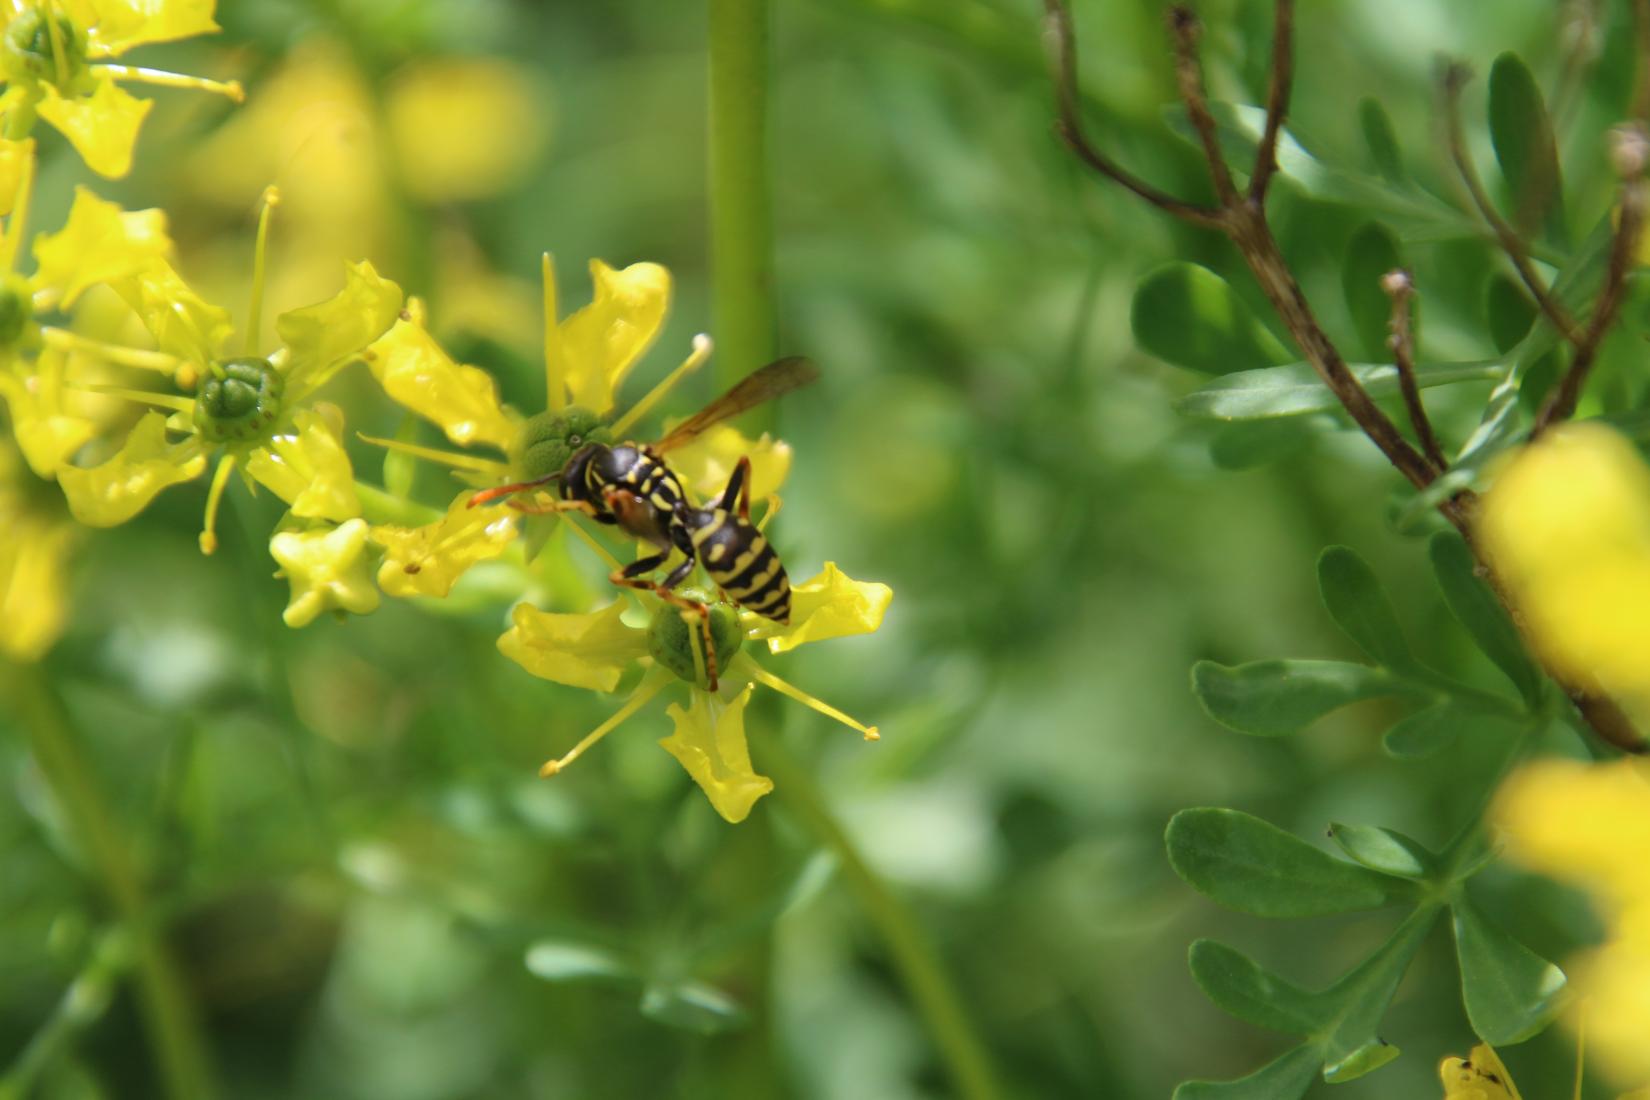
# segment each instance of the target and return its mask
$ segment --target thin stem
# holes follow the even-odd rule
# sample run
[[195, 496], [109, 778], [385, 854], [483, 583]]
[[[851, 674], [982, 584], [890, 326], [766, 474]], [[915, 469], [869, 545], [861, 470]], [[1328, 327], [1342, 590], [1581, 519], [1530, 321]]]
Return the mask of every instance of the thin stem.
[[762, 743], [762, 766], [774, 776], [777, 791], [810, 832], [837, 858], [847, 884], [879, 932], [900, 975], [945, 1062], [959, 1095], [969, 1100], [994, 1100], [1000, 1094], [990, 1058], [923, 928], [898, 895], [868, 866], [827, 805], [808, 768], [795, 759], [778, 738]]
[[1544, 281], [1533, 267], [1528, 248], [1518, 233], [1500, 214], [1487, 194], [1468, 152], [1461, 117], [1460, 94], [1470, 74], [1463, 65], [1449, 65], [1443, 74], [1442, 89], [1448, 150], [1473, 205], [1490, 228], [1522, 281], [1542, 311], [1570, 343], [1579, 343], [1580, 331], [1576, 322], [1551, 294]]
[[1278, 167], [1276, 152], [1279, 135], [1286, 117], [1292, 89], [1293, 71], [1293, 0], [1276, 0], [1274, 7], [1274, 27], [1266, 122], [1257, 154], [1249, 189], [1250, 202], [1263, 203], [1269, 184]]
[[15, 708], [41, 770], [59, 800], [132, 941], [139, 1008], [150, 1036], [166, 1096], [174, 1100], [203, 1100], [216, 1094], [209, 1058], [186, 986], [150, 915], [149, 903], [122, 829], [115, 820], [62, 703], [36, 666], [0, 666], [0, 678], [8, 682], [7, 699]]
[[1069, 12], [1061, 0], [1045, 0], [1045, 33], [1053, 66], [1057, 108], [1059, 112], [1056, 129], [1061, 138], [1076, 155], [1092, 168], [1154, 206], [1185, 221], [1207, 227], [1217, 227], [1221, 220], [1218, 211], [1175, 198], [1142, 181], [1113, 162], [1090, 143], [1082, 129], [1075, 36]]
[[1635, 73], [1634, 88], [1630, 107], [1631, 117], [1642, 122], [1650, 122], [1650, 0], [1634, 0], [1633, 7], [1635, 38]]
[[1222, 205], [1230, 207], [1237, 201], [1237, 193], [1218, 141], [1217, 125], [1209, 109], [1197, 44], [1201, 34], [1201, 24], [1190, 9], [1176, 4], [1168, 10], [1167, 16], [1175, 51], [1175, 72], [1182, 99], [1186, 105], [1191, 122], [1199, 137], [1217, 197]]
[[[710, 243], [713, 289], [713, 330], [722, 350], [714, 375], [719, 385], [730, 386], [757, 365], [774, 359], [776, 312], [773, 284], [773, 244], [771, 178], [767, 143], [770, 0], [709, 0], [709, 149]], [[768, 412], [750, 421], [754, 429]]]
[[1442, 471], [1449, 465], [1424, 409], [1415, 376], [1415, 359], [1411, 310], [1411, 301], [1414, 295], [1413, 280], [1407, 271], [1395, 270], [1386, 274], [1381, 281], [1382, 290], [1391, 298], [1392, 306], [1389, 324], [1389, 343], [1399, 377], [1400, 390], [1413, 428], [1426, 456]]

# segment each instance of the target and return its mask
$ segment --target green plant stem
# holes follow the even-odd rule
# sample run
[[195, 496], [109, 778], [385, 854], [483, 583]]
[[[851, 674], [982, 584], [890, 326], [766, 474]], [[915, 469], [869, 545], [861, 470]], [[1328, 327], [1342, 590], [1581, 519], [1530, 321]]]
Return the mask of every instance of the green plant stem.
[[209, 1058], [185, 983], [151, 918], [143, 885], [124, 836], [109, 807], [60, 698], [36, 666], [0, 666], [0, 676], [8, 686], [6, 697], [27, 735], [38, 765], [64, 810], [118, 916], [131, 937], [138, 1006], [150, 1035], [165, 1095], [173, 1100], [203, 1100], [216, 1094]]
[[959, 1095], [970, 1100], [993, 1100], [1000, 1095], [990, 1059], [922, 927], [895, 892], [865, 862], [824, 801], [809, 772], [777, 739], [764, 744], [763, 765], [772, 774], [776, 789], [816, 838], [836, 856], [846, 881], [881, 936], [952, 1077]]
[[370, 522], [408, 526], [421, 526], [439, 520], [443, 513], [439, 510], [409, 499], [396, 496], [381, 488], [357, 479], [355, 483], [356, 492], [364, 514]]
[[[714, 371], [718, 384], [725, 387], [774, 358], [776, 317], [773, 283], [772, 189], [767, 146], [769, 0], [709, 0], [709, 135], [710, 259], [713, 295], [713, 335], [717, 343]], [[745, 418], [751, 428], [761, 427], [771, 411], [762, 410]]]

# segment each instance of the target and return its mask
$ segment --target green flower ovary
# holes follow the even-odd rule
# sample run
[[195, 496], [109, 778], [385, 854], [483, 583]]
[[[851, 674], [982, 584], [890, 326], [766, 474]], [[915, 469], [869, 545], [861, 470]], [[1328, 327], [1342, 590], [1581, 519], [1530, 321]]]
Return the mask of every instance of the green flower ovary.
[[280, 374], [266, 358], [247, 357], [225, 361], [218, 365], [221, 375], [216, 370], [202, 383], [195, 399], [193, 422], [203, 438], [212, 443], [251, 442], [267, 437], [281, 411], [281, 399], [284, 383]]
[[87, 32], [72, 19], [61, 13], [53, 15], [57, 27], [56, 42], [46, 13], [41, 8], [30, 8], [13, 19], [5, 29], [3, 42], [0, 46], [0, 59], [7, 74], [17, 79], [42, 80], [52, 83], [67, 95], [84, 71], [88, 46]]
[[522, 426], [511, 452], [513, 464], [521, 481], [535, 481], [561, 472], [575, 453], [589, 442], [611, 443], [612, 438], [602, 418], [588, 409], [573, 406], [561, 411], [541, 413], [528, 419]]
[[[698, 623], [676, 606], [667, 604], [654, 613], [648, 629], [648, 647], [650, 655], [661, 665], [684, 679], [705, 689], [709, 685], [696, 675], [695, 652], [700, 644]], [[744, 641], [736, 610], [728, 604], [714, 603], [709, 605], [711, 638], [719, 670], [726, 670], [739, 652]], [[696, 591], [682, 593], [690, 598], [705, 600], [704, 594]]]
[[10, 275], [0, 282], [0, 349], [11, 348], [17, 344], [33, 318], [33, 307], [32, 296], [25, 280], [16, 275]]

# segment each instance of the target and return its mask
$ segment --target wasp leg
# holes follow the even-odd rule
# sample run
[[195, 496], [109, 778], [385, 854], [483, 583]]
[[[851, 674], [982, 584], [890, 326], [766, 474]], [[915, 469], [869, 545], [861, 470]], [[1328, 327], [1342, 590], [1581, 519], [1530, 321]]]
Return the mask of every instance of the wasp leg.
[[715, 692], [719, 686], [718, 669], [709, 620], [709, 609], [703, 602], [676, 593], [673, 589], [688, 576], [695, 564], [695, 558], [687, 557], [660, 582], [656, 583], [642, 578], [643, 574], [659, 567], [669, 554], [660, 554], [641, 559], [624, 569], [610, 573], [610, 581], [616, 585], [654, 593], [657, 597], [671, 605], [694, 615], [704, 660], [709, 691]]
[[741, 456], [719, 501], [719, 507], [727, 511], [733, 511], [736, 500], [739, 519], [748, 522], [750, 514], [750, 464], [748, 456]]
[[659, 568], [668, 558], [668, 553], [660, 553], [639, 559], [618, 572], [618, 576], [623, 579], [632, 579], [639, 578]]

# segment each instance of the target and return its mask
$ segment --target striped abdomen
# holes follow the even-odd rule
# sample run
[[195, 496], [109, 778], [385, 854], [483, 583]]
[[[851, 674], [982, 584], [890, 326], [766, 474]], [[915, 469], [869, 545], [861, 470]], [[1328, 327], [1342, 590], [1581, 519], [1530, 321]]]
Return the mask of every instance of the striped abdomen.
[[684, 520], [689, 528], [696, 556], [711, 578], [733, 602], [757, 614], [783, 624], [790, 622], [791, 596], [788, 578], [776, 552], [762, 534], [751, 524], [723, 508], [705, 508], [686, 513]]

